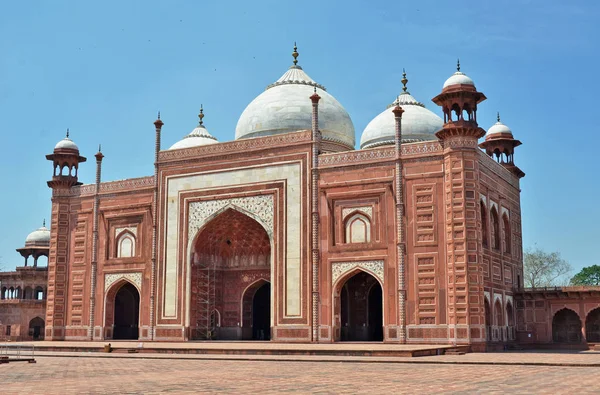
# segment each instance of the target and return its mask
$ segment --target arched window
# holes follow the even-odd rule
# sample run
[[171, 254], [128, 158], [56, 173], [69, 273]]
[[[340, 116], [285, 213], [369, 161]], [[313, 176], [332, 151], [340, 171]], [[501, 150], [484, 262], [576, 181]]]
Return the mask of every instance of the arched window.
[[495, 319], [495, 325], [498, 326], [502, 326], [503, 324], [503, 319], [504, 313], [501, 304], [499, 300], [498, 299], [494, 305]]
[[503, 224], [504, 244], [504, 252], [506, 253], [510, 253], [511, 249], [511, 237], [510, 224], [508, 216], [505, 214], [503, 214], [502, 219]]
[[496, 249], [500, 249], [500, 231], [498, 214], [495, 207], [492, 207], [490, 219], [491, 225], [491, 234], [492, 248]]
[[44, 292], [42, 288], [42, 287], [39, 286], [35, 288], [35, 292], [34, 297], [35, 300], [43, 300], [44, 298]]
[[489, 246], [488, 241], [488, 234], [487, 213], [487, 209], [482, 200], [480, 203], [481, 208], [481, 212], [482, 234], [482, 243], [484, 247], [488, 247]]
[[135, 256], [135, 239], [134, 235], [129, 232], [125, 231], [118, 236], [117, 241], [117, 258], [127, 258]]
[[506, 305], [507, 321], [507, 326], [514, 326], [514, 312], [512, 306], [513, 305], [509, 302], [508, 301]]
[[360, 213], [355, 214], [350, 216], [346, 221], [345, 231], [346, 235], [346, 243], [367, 243], [371, 241], [371, 226], [370, 221], [367, 216]]

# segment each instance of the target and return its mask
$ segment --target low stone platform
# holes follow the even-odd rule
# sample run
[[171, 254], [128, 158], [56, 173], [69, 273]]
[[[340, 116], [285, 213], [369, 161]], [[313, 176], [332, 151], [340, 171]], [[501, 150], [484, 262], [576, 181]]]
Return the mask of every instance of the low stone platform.
[[226, 355], [283, 355], [328, 356], [379, 357], [414, 357], [444, 355], [446, 353], [469, 352], [470, 348], [466, 346], [438, 345], [411, 345], [368, 343], [303, 344], [276, 343], [255, 341], [249, 342], [222, 342], [218, 341], [204, 342], [156, 342], [116, 341], [93, 342], [57, 341], [23, 342], [12, 342], [11, 345], [34, 345], [36, 350], [46, 352], [106, 352], [105, 346], [109, 344], [113, 353], [160, 353], [183, 354]]

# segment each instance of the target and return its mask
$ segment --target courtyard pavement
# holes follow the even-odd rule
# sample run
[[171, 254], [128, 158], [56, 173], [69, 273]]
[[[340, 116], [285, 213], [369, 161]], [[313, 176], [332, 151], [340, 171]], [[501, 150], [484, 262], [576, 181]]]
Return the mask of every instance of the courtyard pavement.
[[[74, 353], [68, 356], [50, 356], [50, 351], [36, 356], [37, 364], [18, 362], [0, 365], [0, 394], [29, 393], [63, 394], [76, 393], [138, 393], [142, 394], [161, 393], [279, 393], [284, 392], [307, 393], [528, 393], [583, 394], [600, 392], [600, 353], [588, 352], [522, 352], [475, 354], [411, 358], [385, 358], [380, 362], [373, 357], [337, 357], [337, 361], [327, 360], [323, 357], [298, 356], [296, 361], [276, 359], [283, 356], [256, 356], [251, 360], [229, 360], [213, 356], [183, 355]], [[543, 365], [551, 362], [563, 366]]]

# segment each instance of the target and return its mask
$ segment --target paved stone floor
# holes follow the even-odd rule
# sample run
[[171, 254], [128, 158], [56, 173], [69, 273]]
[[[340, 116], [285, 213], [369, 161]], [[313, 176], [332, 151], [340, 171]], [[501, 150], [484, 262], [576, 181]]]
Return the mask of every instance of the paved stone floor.
[[[305, 362], [252, 360], [246, 361], [184, 359], [150, 359], [114, 357], [61, 357], [39, 356], [36, 364], [14, 363], [0, 365], [0, 394], [25, 393], [65, 394], [72, 393], [210, 393], [214, 392], [233, 393], [276, 393], [287, 392], [310, 393], [526, 393], [580, 394], [600, 392], [599, 367], [582, 367], [478, 364], [468, 365], [429, 363], [329, 362]], [[471, 359], [492, 362], [497, 354], [471, 354]], [[512, 355], [512, 360], [518, 359], [518, 354], [501, 354]], [[567, 354], [557, 354], [556, 360]], [[592, 358], [600, 359], [596, 353]]]

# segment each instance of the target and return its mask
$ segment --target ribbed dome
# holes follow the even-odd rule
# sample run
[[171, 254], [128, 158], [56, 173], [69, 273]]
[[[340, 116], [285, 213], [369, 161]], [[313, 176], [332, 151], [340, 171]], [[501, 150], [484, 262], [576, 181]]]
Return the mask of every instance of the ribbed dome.
[[61, 149], [69, 149], [79, 151], [78, 147], [69, 137], [69, 131], [67, 128], [67, 133], [65, 138], [57, 143], [54, 149], [54, 150]]
[[[405, 86], [402, 93], [397, 97], [397, 101], [389, 105], [387, 109], [382, 112], [369, 123], [362, 134], [360, 145], [361, 149], [368, 148], [395, 143], [395, 118], [392, 111], [396, 103], [400, 105], [404, 111], [402, 115], [402, 142], [406, 143], [410, 142], [436, 140], [435, 132], [441, 129], [443, 125], [443, 120], [419, 102], [407, 91]], [[403, 83], [406, 84], [407, 81], [404, 73]]]
[[49, 245], [50, 241], [50, 231], [44, 225], [42, 227], [30, 233], [26, 238], [25, 242], [25, 246], [32, 246]]
[[[319, 126], [324, 140], [340, 143], [349, 149], [354, 149], [355, 139], [355, 130], [349, 115], [339, 102], [331, 95], [325, 91], [325, 87], [317, 83], [308, 76], [300, 66], [294, 65], [249, 104], [240, 116], [236, 128], [236, 139], [273, 135], [311, 129], [312, 121], [312, 104], [309, 98], [314, 92], [315, 87], [321, 99], [319, 103]], [[294, 52], [296, 58], [298, 52]]]
[[208, 145], [218, 143], [217, 139], [209, 133], [203, 124], [202, 118], [204, 118], [203, 109], [201, 109], [199, 116], [200, 120], [198, 125], [191, 133], [186, 136], [181, 140], [172, 145], [168, 150], [175, 149], [180, 149], [193, 147], [197, 146]]

